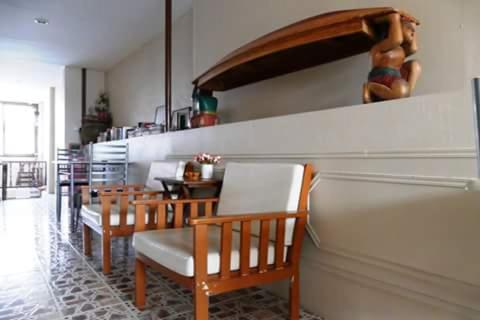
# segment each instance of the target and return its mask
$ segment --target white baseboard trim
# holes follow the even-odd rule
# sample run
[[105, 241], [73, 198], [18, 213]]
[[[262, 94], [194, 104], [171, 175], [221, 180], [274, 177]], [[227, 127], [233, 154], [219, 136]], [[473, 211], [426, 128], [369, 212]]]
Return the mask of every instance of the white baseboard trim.
[[429, 304], [463, 316], [468, 319], [480, 319], [480, 286], [475, 285], [405, 266], [335, 248], [323, 245], [319, 250], [319, 254], [314, 257], [308, 256], [302, 256], [303, 265], [308, 264], [323, 271], [368, 287], [373, 288], [416, 301]]

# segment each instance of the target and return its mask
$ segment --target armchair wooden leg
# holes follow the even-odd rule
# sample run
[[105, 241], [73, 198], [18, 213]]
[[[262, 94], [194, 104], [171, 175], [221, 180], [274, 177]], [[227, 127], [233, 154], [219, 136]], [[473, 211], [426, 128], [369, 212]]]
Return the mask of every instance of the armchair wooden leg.
[[91, 231], [90, 227], [85, 224], [83, 226], [83, 241], [84, 255], [87, 256], [92, 256]]
[[194, 308], [195, 320], [208, 320], [209, 318], [209, 298], [206, 294], [206, 293], [202, 288], [201, 286], [196, 285], [194, 291]]
[[290, 320], [298, 320], [300, 317], [300, 295], [299, 272], [297, 271], [298, 272], [294, 272], [290, 280], [289, 304], [289, 306]]
[[111, 272], [111, 239], [110, 235], [107, 230], [106, 232], [105, 229], [102, 236], [102, 256], [103, 274], [107, 274]]
[[135, 303], [136, 307], [140, 310], [142, 310], [145, 308], [146, 298], [146, 279], [145, 264], [141, 261], [138, 259], [136, 259], [135, 266]]

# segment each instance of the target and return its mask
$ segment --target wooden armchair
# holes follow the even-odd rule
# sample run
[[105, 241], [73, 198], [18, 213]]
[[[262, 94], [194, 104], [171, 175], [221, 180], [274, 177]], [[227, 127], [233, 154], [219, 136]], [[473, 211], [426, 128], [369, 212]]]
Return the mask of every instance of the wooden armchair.
[[[299, 319], [299, 266], [300, 254], [308, 212], [307, 207], [308, 194], [312, 175], [312, 167], [290, 164], [250, 164], [228, 163], [220, 199], [176, 200], [146, 200], [134, 201], [137, 216], [133, 243], [136, 251], [136, 305], [140, 310], [145, 307], [146, 266], [154, 268], [178, 283], [192, 290], [194, 295], [195, 320], [208, 320], [208, 297], [212, 295], [286, 279], [290, 279], [290, 319]], [[171, 205], [175, 206], [175, 225], [170, 230], [165, 222], [165, 209]], [[147, 210], [155, 212], [157, 219], [153, 230], [141, 221]], [[187, 203], [190, 209], [190, 227], [183, 227], [183, 221], [179, 216]], [[206, 215], [198, 218], [199, 205], [205, 205]], [[211, 207], [218, 201], [218, 216], [212, 216]], [[241, 212], [254, 212], [246, 214], [237, 214]]]
[[[102, 243], [102, 264], [104, 273], [111, 273], [111, 238], [118, 237], [130, 236], [134, 233], [135, 215], [135, 209], [131, 202], [132, 200], [149, 199], [155, 199], [159, 197], [163, 197], [163, 191], [146, 191], [142, 185], [114, 185], [106, 186], [103, 185], [99, 186], [82, 186], [82, 204], [81, 213], [83, 224], [84, 255], [91, 256], [92, 252], [91, 243], [91, 230], [101, 235]], [[152, 225], [155, 220], [153, 212], [146, 214], [142, 219], [143, 223]], [[100, 203], [91, 202], [91, 189], [98, 193], [100, 199]]]
[[[161, 176], [175, 176], [177, 171], [178, 161], [156, 161], [151, 163], [145, 185], [138, 184], [124, 185], [109, 185], [87, 186], [82, 187], [82, 207], [80, 211], [84, 225], [83, 230], [84, 253], [87, 257], [91, 255], [91, 231], [93, 230], [102, 236], [102, 255], [103, 273], [111, 273], [111, 237], [131, 236], [134, 232], [135, 214], [135, 209], [130, 201], [136, 199], [150, 199], [163, 198], [163, 188], [160, 182], [156, 181], [154, 177]], [[152, 214], [148, 214], [143, 217], [142, 222], [154, 223], [153, 211]], [[92, 202], [92, 189], [99, 196]]]

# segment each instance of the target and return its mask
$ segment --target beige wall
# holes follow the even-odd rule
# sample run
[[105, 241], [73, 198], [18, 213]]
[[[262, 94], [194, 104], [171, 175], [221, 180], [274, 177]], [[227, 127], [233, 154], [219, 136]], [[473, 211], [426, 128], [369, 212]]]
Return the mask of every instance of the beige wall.
[[[113, 113], [114, 125], [118, 126], [129, 125], [135, 125], [139, 122], [154, 121], [155, 107], [164, 104], [164, 34], [160, 35], [110, 70], [107, 75], [107, 86], [111, 99], [111, 109]], [[184, 107], [191, 105], [192, 82], [192, 65], [193, 61], [192, 54], [192, 9], [187, 14], [177, 19], [173, 27], [173, 50], [172, 87], [173, 109]]]
[[[144, 182], [150, 161], [165, 159], [191, 159], [194, 154], [206, 151], [224, 156], [227, 161], [256, 161], [312, 163], [316, 169], [318, 183], [310, 195], [310, 230], [314, 231], [304, 244], [301, 263], [301, 296], [303, 307], [331, 320], [372, 319], [425, 320], [480, 319], [480, 255], [478, 250], [480, 217], [480, 193], [465, 189], [468, 181], [476, 176], [475, 152], [470, 108], [464, 107], [462, 92], [424, 96], [371, 105], [367, 108], [355, 106], [284, 116], [205, 128], [129, 139], [130, 159], [135, 163], [129, 171], [133, 176], [131, 181]], [[281, 295], [287, 295], [286, 287], [276, 286], [271, 289]]]
[[[80, 143], [79, 129], [82, 123], [82, 69], [78, 67], [69, 66], [65, 68], [65, 114], [64, 118], [65, 128], [64, 143], [58, 143], [62, 146], [67, 147], [69, 143]], [[90, 108], [95, 106], [95, 102], [101, 92], [105, 91], [105, 73], [101, 71], [89, 70], [86, 71], [86, 112], [88, 113]]]
[[[248, 0], [236, 1], [200, 0], [194, 2], [194, 75], [199, 75], [228, 53], [242, 45], [278, 28], [308, 17], [330, 11], [352, 8], [380, 6], [394, 6], [409, 11], [421, 20], [422, 24], [419, 29], [420, 50], [416, 56], [421, 62], [424, 68], [424, 74], [418, 84], [417, 95], [451, 90], [461, 88], [464, 77], [464, 48], [462, 35], [463, 13], [461, 0], [394, 0], [390, 1], [374, 0], [353, 0], [331, 1], [305, 0]], [[221, 116], [224, 122], [243, 120], [357, 104], [361, 102], [361, 87], [367, 76], [370, 62], [367, 53], [358, 56], [297, 73], [219, 94]]]
[[[224, 56], [239, 46], [278, 28], [307, 17], [329, 11], [349, 8], [393, 5], [411, 12], [421, 20], [422, 24], [419, 28], [420, 50], [416, 56], [423, 65], [424, 73], [419, 82], [415, 95], [458, 90], [464, 86], [467, 72], [470, 76], [473, 70], [478, 69], [475, 62], [476, 56], [469, 53], [476, 49], [470, 40], [476, 38], [475, 13], [477, 8], [465, 9], [465, 6], [479, 6], [472, 0], [397, 0], [388, 2], [379, 0], [345, 0], [339, 1], [291, 0], [235, 1], [199, 0], [194, 2], [193, 10], [177, 20], [174, 27], [173, 101], [174, 109], [190, 105], [191, 83], [195, 76], [206, 70]], [[351, 105], [360, 103], [361, 87], [369, 70], [369, 59], [367, 53], [336, 62], [229, 91], [215, 94], [220, 98], [219, 112], [223, 123]], [[155, 107], [164, 103], [164, 56], [163, 33], [110, 70], [107, 74], [107, 87], [111, 95], [115, 125], [133, 125], [141, 121], [152, 121]]]
[[[368, 1], [267, 0], [253, 1], [195, 0], [193, 16], [193, 74], [198, 74], [236, 47], [278, 27], [321, 12], [345, 8], [395, 4], [415, 14], [423, 23], [419, 30], [421, 49], [418, 55], [425, 69], [416, 97], [366, 106], [356, 105], [360, 100], [360, 86], [368, 70], [368, 57], [364, 55], [234, 90], [220, 96], [220, 108], [224, 121], [234, 121], [348, 105], [353, 106], [231, 124], [222, 126], [130, 139], [130, 157], [135, 164], [130, 171], [136, 181], [145, 179], [149, 162], [162, 159], [191, 159], [193, 154], [205, 151], [224, 155], [227, 161], [275, 161], [312, 162], [318, 171], [319, 183], [311, 195], [311, 222], [312, 238], [307, 239], [302, 256], [302, 306], [331, 320], [364, 319], [426, 320], [480, 319], [480, 256], [476, 247], [480, 240], [478, 231], [480, 199], [478, 191], [466, 190], [466, 185], [476, 174], [473, 121], [471, 106], [470, 77], [480, 74], [480, 43], [478, 39], [480, 3], [476, 0]], [[109, 88], [115, 88], [117, 80], [128, 81], [117, 88], [135, 87], [146, 90], [152, 87], [141, 80], [153, 64], [134, 57], [128, 70], [132, 77], [109, 77]], [[285, 295], [286, 289], [275, 285], [271, 290]], [[124, 118], [133, 117], [140, 108], [125, 113]], [[123, 63], [109, 74], [115, 74]]]

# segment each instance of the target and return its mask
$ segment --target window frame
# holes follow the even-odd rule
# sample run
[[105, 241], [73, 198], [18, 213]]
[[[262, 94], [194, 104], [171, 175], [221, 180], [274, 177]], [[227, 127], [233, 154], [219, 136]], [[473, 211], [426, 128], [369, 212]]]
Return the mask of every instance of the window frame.
[[[0, 126], [2, 143], [0, 147], [0, 158], [38, 158], [39, 152], [39, 104], [35, 104], [22, 102], [0, 101]], [[9, 154], [5, 153], [6, 139], [6, 124], [4, 115], [5, 113], [4, 105], [13, 105], [24, 106], [33, 108], [34, 112], [35, 119], [34, 132], [34, 154]]]

